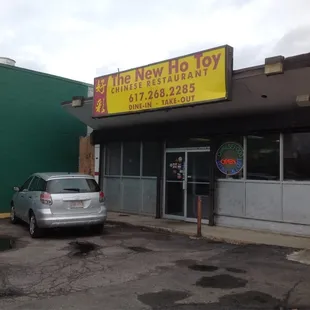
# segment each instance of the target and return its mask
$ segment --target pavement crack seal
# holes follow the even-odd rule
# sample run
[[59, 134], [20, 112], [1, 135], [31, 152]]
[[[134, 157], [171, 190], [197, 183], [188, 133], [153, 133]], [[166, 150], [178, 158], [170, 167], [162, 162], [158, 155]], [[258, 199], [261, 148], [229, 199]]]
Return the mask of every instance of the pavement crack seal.
[[222, 306], [228, 306], [227, 310], [228, 309], [278, 309], [280, 302], [280, 300], [268, 294], [262, 292], [256, 291], [246, 291], [246, 292], [234, 294], [226, 295], [219, 299], [219, 304]]
[[287, 292], [284, 296], [284, 297], [281, 302], [281, 305], [280, 310], [281, 308], [286, 309], [288, 308], [289, 300], [291, 295], [299, 284], [301, 283], [301, 280], [300, 280], [296, 282]]

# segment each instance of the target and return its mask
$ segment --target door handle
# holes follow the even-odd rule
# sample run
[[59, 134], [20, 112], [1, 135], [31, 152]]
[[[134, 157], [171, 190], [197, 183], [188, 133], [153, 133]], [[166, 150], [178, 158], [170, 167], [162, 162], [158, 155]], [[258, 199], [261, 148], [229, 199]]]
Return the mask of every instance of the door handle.
[[185, 190], [186, 190], [186, 182], [187, 181], [183, 180], [182, 185], [182, 189]]
[[27, 197], [30, 199], [32, 199], [32, 196]]

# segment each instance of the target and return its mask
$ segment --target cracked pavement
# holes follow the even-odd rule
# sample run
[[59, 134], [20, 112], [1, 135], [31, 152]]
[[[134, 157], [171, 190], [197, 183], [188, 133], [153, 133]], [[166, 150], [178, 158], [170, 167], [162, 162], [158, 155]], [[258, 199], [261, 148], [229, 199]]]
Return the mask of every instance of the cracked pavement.
[[14, 247], [6, 251], [0, 251], [0, 309], [10, 310], [45, 309], [57, 310], [64, 309], [90, 310], [105, 309], [152, 309], [157, 310], [172, 309], [177, 310], [190, 309], [230, 309], [310, 309], [310, 266], [286, 260], [286, 255], [294, 251], [293, 249], [256, 245], [234, 245], [190, 238], [184, 236], [161, 233], [109, 224], [102, 235], [94, 235], [84, 229], [50, 231], [44, 238], [35, 240], [30, 238], [25, 227], [21, 225], [13, 226], [3, 219], [0, 223], [1, 238], [7, 237], [14, 239]]

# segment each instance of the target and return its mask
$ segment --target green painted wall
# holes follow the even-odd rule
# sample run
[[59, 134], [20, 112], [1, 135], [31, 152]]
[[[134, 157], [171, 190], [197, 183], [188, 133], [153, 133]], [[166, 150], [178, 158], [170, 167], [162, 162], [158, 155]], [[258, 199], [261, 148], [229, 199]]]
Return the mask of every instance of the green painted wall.
[[0, 212], [9, 212], [11, 199], [13, 192], [11, 187], [21, 185], [27, 177], [34, 172], [77, 171], [78, 167], [79, 137], [86, 134], [86, 126], [64, 111], [61, 106], [61, 102], [69, 100], [76, 95], [87, 96], [88, 85], [83, 83], [57, 77], [19, 68], [0, 65]]

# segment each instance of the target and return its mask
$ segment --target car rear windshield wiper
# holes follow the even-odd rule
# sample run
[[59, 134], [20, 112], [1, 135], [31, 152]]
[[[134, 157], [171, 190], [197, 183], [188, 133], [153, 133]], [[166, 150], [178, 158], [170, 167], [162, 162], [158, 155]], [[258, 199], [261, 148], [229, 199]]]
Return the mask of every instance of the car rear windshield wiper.
[[80, 192], [80, 189], [78, 188], [63, 188], [63, 190], [68, 191]]

